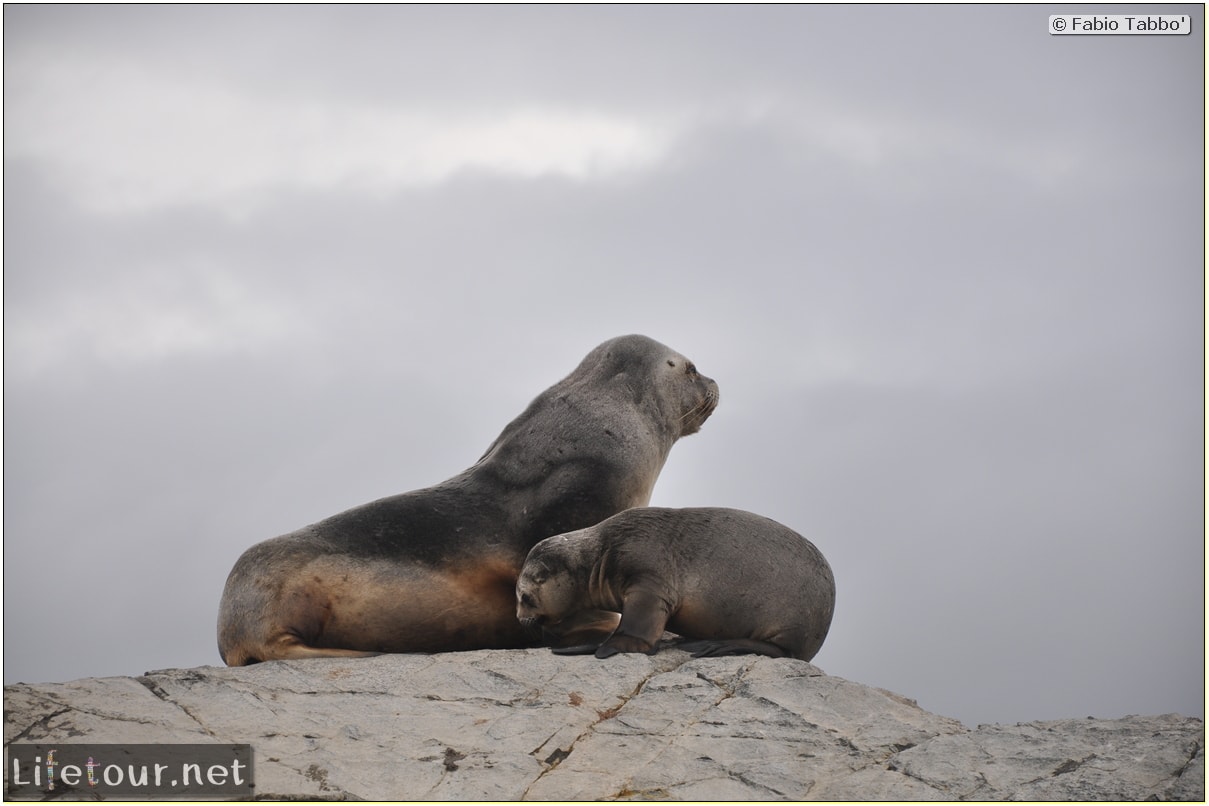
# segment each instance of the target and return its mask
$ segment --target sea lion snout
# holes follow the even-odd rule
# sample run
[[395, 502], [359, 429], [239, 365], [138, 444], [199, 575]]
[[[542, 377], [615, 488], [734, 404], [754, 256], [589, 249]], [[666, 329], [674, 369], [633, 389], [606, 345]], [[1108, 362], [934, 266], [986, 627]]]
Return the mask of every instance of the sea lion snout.
[[518, 580], [516, 595], [517, 602], [516, 611], [516, 616], [521, 625], [526, 628], [532, 628], [540, 625], [546, 620], [546, 616], [537, 610], [537, 603], [532, 594], [523, 589], [530, 587], [532, 583], [526, 579], [522, 578]]

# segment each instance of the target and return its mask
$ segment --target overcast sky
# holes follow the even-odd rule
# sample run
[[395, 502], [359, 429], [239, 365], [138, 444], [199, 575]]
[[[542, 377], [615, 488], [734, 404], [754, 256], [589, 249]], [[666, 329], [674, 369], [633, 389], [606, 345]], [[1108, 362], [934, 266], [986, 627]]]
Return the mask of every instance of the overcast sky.
[[719, 383], [722, 403], [702, 431], [675, 446], [653, 495], [655, 506], [736, 506], [780, 520], [816, 542], [834, 567], [839, 597], [831, 633], [815, 662], [829, 673], [905, 694], [934, 711], [975, 723], [1171, 712], [1204, 716], [1204, 6], [1144, 8], [1193, 15], [1191, 36], [1049, 36], [1048, 15], [1071, 7], [776, 7], [4, 6], [4, 681], [43, 682], [217, 663], [216, 610], [227, 571], [246, 547], [369, 500], [439, 482], [473, 463], [508, 421], [605, 338], [642, 332], [684, 353]]

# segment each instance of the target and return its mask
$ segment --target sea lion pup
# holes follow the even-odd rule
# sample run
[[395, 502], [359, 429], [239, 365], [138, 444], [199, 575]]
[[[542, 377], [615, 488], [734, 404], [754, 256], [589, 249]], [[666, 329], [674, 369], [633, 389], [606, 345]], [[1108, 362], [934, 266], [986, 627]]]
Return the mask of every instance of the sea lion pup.
[[543, 540], [530, 551], [516, 585], [517, 619], [527, 626], [541, 626], [556, 634], [561, 624], [585, 611], [610, 610], [622, 614], [616, 630], [600, 645], [554, 649], [558, 654], [585, 654], [594, 650], [597, 659], [623, 652], [655, 653], [665, 628], [689, 639], [705, 639], [682, 645], [699, 656], [752, 653], [809, 660], [818, 652], [828, 632], [834, 609], [835, 589], [831, 568], [817, 548], [800, 535], [775, 521], [744, 511], [720, 508], [639, 508], [621, 512], [596, 525]]
[[718, 387], [682, 355], [647, 337], [632, 335], [612, 339], [593, 349], [570, 375], [538, 396], [501, 434], [474, 466], [439, 485], [370, 502], [299, 530], [252, 546], [238, 559], [225, 585], [218, 616], [218, 647], [224, 662], [236, 666], [274, 659], [363, 656], [383, 652], [426, 652], [518, 647], [535, 643], [513, 614], [515, 582], [529, 548], [547, 536], [591, 525], [621, 510], [646, 504], [674, 441], [697, 431], [718, 404]]

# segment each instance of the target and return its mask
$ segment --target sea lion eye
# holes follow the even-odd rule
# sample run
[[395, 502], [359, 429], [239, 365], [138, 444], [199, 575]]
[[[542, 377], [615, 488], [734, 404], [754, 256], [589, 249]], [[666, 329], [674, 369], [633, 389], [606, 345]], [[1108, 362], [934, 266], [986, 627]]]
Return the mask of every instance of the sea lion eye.
[[534, 601], [531, 595], [527, 593], [523, 593], [521, 597], [521, 604], [527, 607], [534, 607]]
[[696, 376], [698, 373], [697, 369], [691, 361], [686, 364], [686, 371], [689, 376]]

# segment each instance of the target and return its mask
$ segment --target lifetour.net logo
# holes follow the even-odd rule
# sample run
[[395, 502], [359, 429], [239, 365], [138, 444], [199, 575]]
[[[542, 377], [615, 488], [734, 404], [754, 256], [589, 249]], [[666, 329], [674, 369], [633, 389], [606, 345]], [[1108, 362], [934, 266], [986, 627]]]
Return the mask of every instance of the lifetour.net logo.
[[163, 799], [236, 798], [253, 795], [251, 746], [220, 744], [11, 744], [7, 749], [5, 763], [5, 800], [61, 798], [71, 800], [138, 796]]

